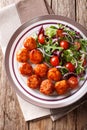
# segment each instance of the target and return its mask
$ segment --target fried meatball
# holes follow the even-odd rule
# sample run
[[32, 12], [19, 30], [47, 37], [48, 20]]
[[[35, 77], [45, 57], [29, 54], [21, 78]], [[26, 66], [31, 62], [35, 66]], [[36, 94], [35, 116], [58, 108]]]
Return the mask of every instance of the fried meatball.
[[29, 59], [28, 54], [29, 56], [28, 50], [26, 48], [22, 48], [17, 52], [16, 57], [17, 61], [21, 62], [25, 62]]
[[37, 46], [35, 39], [33, 37], [29, 37], [25, 39], [24, 42], [24, 47], [29, 50], [29, 51], [34, 49], [38, 47]]
[[69, 87], [69, 85], [67, 81], [66, 80], [62, 80], [55, 83], [55, 88], [58, 94], [61, 95], [66, 93]]
[[45, 77], [47, 75], [48, 67], [46, 64], [37, 64], [34, 68], [34, 70], [35, 74], [41, 77]]
[[79, 82], [78, 84], [78, 78], [74, 76], [72, 76], [68, 79], [68, 83], [70, 88], [75, 89], [77, 87], [78, 87]]
[[39, 88], [41, 81], [40, 77], [39, 77], [36, 75], [32, 75], [28, 77], [30, 78], [27, 79], [27, 83], [28, 87], [33, 88], [31, 89], [35, 89]]
[[60, 71], [56, 68], [53, 68], [49, 69], [49, 70], [47, 74], [48, 79], [56, 81], [59, 81], [60, 80], [62, 76]]
[[29, 54], [29, 58], [31, 63], [38, 64], [42, 62], [43, 58], [43, 54], [37, 49], [32, 49], [34, 50], [31, 50]]
[[31, 75], [33, 73], [33, 69], [31, 65], [30, 64], [26, 62], [27, 63], [22, 63], [22, 64], [19, 69], [20, 73], [23, 75]]
[[43, 80], [40, 86], [40, 92], [46, 95], [49, 95], [53, 93], [54, 91], [54, 85], [51, 80], [47, 79], [45, 80]]

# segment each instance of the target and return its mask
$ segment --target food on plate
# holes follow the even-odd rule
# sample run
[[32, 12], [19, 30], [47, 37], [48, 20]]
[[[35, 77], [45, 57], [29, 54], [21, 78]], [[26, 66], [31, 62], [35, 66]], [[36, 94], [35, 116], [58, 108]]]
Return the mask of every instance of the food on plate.
[[41, 51], [37, 49], [32, 49], [34, 50], [31, 50], [29, 54], [29, 58], [30, 62], [34, 64], [38, 64], [42, 62], [43, 60], [43, 55]]
[[71, 62], [67, 62], [65, 66], [65, 67], [69, 70], [67, 71], [74, 72], [75, 68], [75, 67]]
[[33, 69], [31, 65], [29, 63], [25, 62], [24, 64], [23, 62], [19, 68], [20, 73], [23, 75], [28, 76], [32, 74], [33, 73]]
[[57, 24], [53, 24], [48, 26], [42, 25], [41, 26], [38, 31], [31, 35], [26, 38], [25, 39], [23, 43], [23, 47], [17, 52], [16, 57], [17, 61], [20, 62], [24, 62], [19, 69], [19, 70], [23, 77], [23, 75], [28, 75], [27, 80], [27, 86], [33, 89], [37, 89], [42, 93], [46, 95], [50, 95], [53, 94], [54, 91], [59, 95], [70, 93], [72, 94], [73, 90], [72, 92], [73, 89], [77, 91], [77, 88], [79, 88], [80, 81], [83, 80], [84, 80], [85, 74], [87, 70], [87, 39], [84, 39], [81, 34], [70, 27], [69, 27], [66, 25], [64, 25], [59, 23]]
[[63, 29], [57, 29], [56, 36], [57, 37], [64, 37], [64, 33]]
[[45, 42], [45, 38], [43, 34], [41, 33], [38, 37], [38, 42], [42, 44], [46, 43]]
[[77, 87], [78, 85], [78, 78], [74, 76], [71, 76], [68, 80], [69, 87], [73, 89]]
[[27, 80], [27, 84], [29, 88], [35, 89], [39, 88], [41, 81], [40, 77], [38, 77], [38, 76], [34, 74], [34, 75], [29, 76]]
[[17, 61], [20, 62], [26, 62], [28, 59], [28, 50], [26, 48], [22, 48], [17, 52], [16, 57]]
[[83, 62], [82, 66], [85, 66], [83, 67], [87, 66], [87, 61], [85, 57], [83, 60]]
[[54, 85], [51, 80], [47, 79], [46, 79], [42, 81], [40, 87], [40, 92], [46, 95], [49, 95], [53, 93], [54, 91]]
[[50, 68], [47, 74], [48, 79], [55, 81], [57, 81], [61, 80], [62, 76], [61, 72], [56, 68], [54, 67], [55, 68]]
[[59, 60], [58, 56], [55, 56], [54, 54], [54, 56], [50, 58], [50, 62], [52, 66], [58, 66], [59, 64]]
[[60, 95], [64, 94], [68, 91], [69, 85], [67, 81], [68, 80], [62, 80], [55, 83], [55, 88], [58, 94]]
[[24, 40], [24, 44], [23, 42], [25, 48], [29, 50], [29, 51], [34, 49], [38, 47], [37, 46], [35, 39], [32, 37], [28, 37]]
[[81, 46], [80, 42], [75, 41], [74, 45], [76, 48], [76, 50], [79, 50]]
[[69, 42], [65, 40], [61, 40], [63, 41], [60, 41], [60, 45], [64, 50], [65, 48], [65, 50], [69, 48]]
[[34, 70], [35, 74], [39, 76], [40, 77], [46, 77], [48, 69], [48, 66], [47, 65], [43, 63], [44, 64], [37, 64], [34, 68]]

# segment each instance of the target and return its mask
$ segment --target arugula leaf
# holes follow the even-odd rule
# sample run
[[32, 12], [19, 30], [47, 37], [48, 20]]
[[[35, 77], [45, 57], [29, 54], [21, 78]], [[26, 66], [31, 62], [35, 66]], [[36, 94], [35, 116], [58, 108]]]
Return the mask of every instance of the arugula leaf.
[[64, 25], [62, 24], [58, 24], [58, 29], [63, 29], [64, 27]]
[[68, 29], [70, 28], [65, 27], [64, 30], [64, 31], [68, 33], [69, 35], [74, 36], [76, 35], [76, 32], [72, 30]]
[[85, 51], [86, 53], [87, 51], [87, 40], [83, 39], [79, 39], [79, 41], [81, 45], [81, 50]]
[[45, 55], [44, 60], [44, 61], [50, 65], [50, 57], [49, 57]]
[[68, 72], [67, 68], [60, 68], [60, 70], [62, 74], [63, 75], [67, 73]]
[[78, 65], [76, 69], [76, 73], [79, 74], [80, 74], [84, 71], [84, 67], [82, 66], [82, 62], [80, 61], [78, 61]]
[[52, 25], [51, 27], [50, 25], [50, 28], [57, 29], [58, 29], [58, 28]]

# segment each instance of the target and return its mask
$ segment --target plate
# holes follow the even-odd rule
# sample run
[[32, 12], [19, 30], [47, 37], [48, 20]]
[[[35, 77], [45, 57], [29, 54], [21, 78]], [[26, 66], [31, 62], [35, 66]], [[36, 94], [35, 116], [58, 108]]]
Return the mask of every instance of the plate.
[[28, 87], [27, 88], [26, 82], [26, 78], [21, 75], [20, 74], [18, 69], [20, 64], [20, 63], [17, 62], [16, 58], [16, 54], [19, 49], [22, 48], [24, 39], [29, 36], [30, 36], [38, 31], [43, 24], [44, 29], [45, 28], [48, 26], [52, 25], [56, 25], [59, 23], [63, 24], [70, 27], [71, 28], [80, 33], [83, 38], [86, 38], [87, 34], [87, 32], [81, 25], [77, 23], [72, 20], [62, 16], [52, 15], [44, 15], [46, 16], [41, 16], [25, 23], [16, 30], [16, 31], [11, 38], [8, 44], [5, 55], [5, 66], [7, 75], [11, 84], [19, 95], [25, 100], [33, 104], [41, 107], [50, 108], [58, 108], [66, 106], [71, 104], [75, 102], [81, 98], [87, 91], [87, 85], [86, 87], [87, 81], [87, 74], [84, 76], [85, 80], [83, 81], [78, 89], [79, 90], [72, 91], [71, 94], [69, 94], [62, 96], [55, 95], [47, 96], [40, 93], [39, 92], [38, 90], [33, 90]]

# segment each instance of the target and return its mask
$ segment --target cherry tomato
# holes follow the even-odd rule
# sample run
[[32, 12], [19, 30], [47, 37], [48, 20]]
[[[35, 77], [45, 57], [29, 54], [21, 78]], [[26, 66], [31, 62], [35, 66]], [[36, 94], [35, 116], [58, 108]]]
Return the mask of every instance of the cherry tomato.
[[69, 43], [66, 41], [64, 40], [60, 42], [60, 46], [64, 49], [65, 49], [65, 50], [69, 48]]
[[74, 72], [75, 68], [75, 67], [72, 63], [68, 62], [69, 63], [65, 63], [67, 64], [65, 65], [67, 69], [71, 72]]
[[83, 64], [84, 67], [87, 63], [86, 59], [84, 59]]
[[53, 56], [52, 58], [51, 56], [50, 62], [52, 66], [56, 66], [59, 65], [59, 60], [58, 56]]
[[77, 87], [78, 85], [78, 81], [77, 77], [72, 76], [72, 78], [71, 76], [68, 80], [68, 83], [71, 89], [72, 88], [73, 89]]
[[63, 30], [64, 29], [58, 29], [56, 33], [56, 36], [59, 37], [64, 37]]
[[38, 42], [42, 44], [46, 43], [45, 42], [45, 38], [43, 34], [40, 34], [38, 37]]
[[75, 45], [77, 50], [79, 50], [81, 46], [79, 42], [75, 42], [74, 45]]

